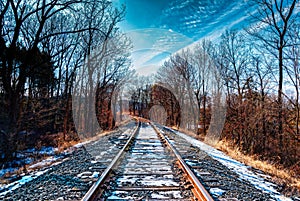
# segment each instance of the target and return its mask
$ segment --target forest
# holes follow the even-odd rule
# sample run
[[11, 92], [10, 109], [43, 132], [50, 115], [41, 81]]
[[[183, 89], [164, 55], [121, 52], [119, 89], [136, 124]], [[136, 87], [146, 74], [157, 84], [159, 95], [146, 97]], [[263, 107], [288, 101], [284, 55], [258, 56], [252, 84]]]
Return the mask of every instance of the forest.
[[[57, 143], [50, 139], [59, 137], [63, 140], [69, 140], [76, 137], [72, 118], [72, 110], [71, 97], [74, 91], [73, 86], [80, 69], [85, 67], [87, 59], [96, 48], [99, 52], [98, 57], [103, 72], [98, 79], [98, 94], [103, 100], [110, 94], [102, 95], [108, 88], [114, 88], [122, 78], [130, 74], [128, 55], [131, 47], [128, 38], [118, 30], [117, 24], [123, 19], [125, 12], [125, 7], [115, 8], [110, 1], [103, 0], [83, 1], [71, 0], [66, 1], [56, 0], [48, 1], [42, 0], [29, 2], [24, 0], [13, 1], [8, 0], [1, 2], [0, 28], [1, 32], [0, 44], [1, 48], [0, 73], [0, 99], [1, 103], [0, 112], [1, 142], [2, 161], [11, 160], [15, 151], [39, 144], [49, 144], [57, 147]], [[112, 125], [103, 125], [105, 129], [109, 129]], [[63, 134], [58, 136], [50, 136], [53, 134]], [[93, 66], [89, 65], [92, 71]]]
[[12, 160], [16, 155], [17, 151], [32, 147], [51, 146], [58, 146], [66, 141], [78, 141], [82, 137], [92, 137], [98, 132], [114, 129], [117, 121], [122, 121], [125, 113], [153, 119], [167, 125], [195, 132], [199, 137], [204, 139], [206, 135], [212, 135], [210, 140], [226, 139], [232, 146], [237, 147], [245, 154], [254, 155], [261, 159], [283, 166], [299, 173], [300, 149], [300, 107], [299, 103], [300, 93], [300, 70], [299, 66], [300, 52], [300, 33], [299, 0], [294, 0], [285, 5], [264, 0], [249, 1], [257, 5], [258, 12], [251, 17], [253, 23], [241, 31], [235, 30], [226, 30], [218, 40], [203, 39], [194, 45], [171, 55], [160, 68], [156, 74], [149, 77], [138, 77], [131, 65], [130, 56], [132, 45], [129, 37], [120, 30], [118, 25], [124, 18], [126, 11], [125, 7], [116, 8], [109, 0], [39, 0], [35, 1], [15, 0], [4, 0], [0, 5], [0, 140], [1, 164]]

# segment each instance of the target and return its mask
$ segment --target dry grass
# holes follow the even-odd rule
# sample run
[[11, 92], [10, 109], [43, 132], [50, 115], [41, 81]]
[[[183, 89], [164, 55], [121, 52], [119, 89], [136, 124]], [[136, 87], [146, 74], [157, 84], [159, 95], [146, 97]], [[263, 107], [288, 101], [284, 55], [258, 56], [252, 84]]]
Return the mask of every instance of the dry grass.
[[62, 152], [68, 148], [73, 146], [80, 142], [81, 141], [68, 141], [58, 140], [58, 151], [59, 153]]
[[[254, 168], [262, 171], [266, 174], [272, 176], [272, 181], [281, 186], [282, 187], [281, 192], [288, 196], [294, 194], [300, 194], [300, 176], [296, 172], [271, 163], [268, 161], [257, 160], [257, 156], [251, 156], [243, 154], [239, 149], [231, 146], [229, 142], [223, 140], [214, 146], [218, 150], [222, 151], [229, 156], [234, 159]], [[204, 136], [197, 135], [193, 132], [185, 130], [179, 129], [179, 131], [183, 132], [190, 136], [195, 138], [201, 141], [204, 141]], [[176, 127], [172, 129], [178, 130]]]
[[[113, 130], [108, 130], [110, 131], [105, 131], [97, 133], [97, 135], [83, 139], [77, 140], [79, 141], [74, 140], [68, 141], [70, 140], [64, 141], [62, 137], [59, 137], [58, 142], [58, 152], [61, 152], [67, 149], [68, 148], [72, 147], [77, 144], [89, 141], [96, 141], [100, 139], [102, 137], [113, 133], [115, 131]], [[117, 126], [119, 127], [125, 125], [131, 121], [131, 119], [129, 119], [121, 122], [116, 125]]]
[[[63, 135], [61, 132], [54, 136], [57, 137], [57, 145], [58, 151], [57, 149], [56, 154], [61, 153], [66, 150], [70, 148], [73, 150], [72, 147], [79, 143], [89, 141], [95, 141], [102, 137], [103, 136], [108, 135], [114, 131], [108, 131], [97, 134], [96, 136], [82, 140], [72, 140], [64, 141], [63, 139]], [[58, 162], [56, 161], [49, 162], [43, 166], [36, 166], [31, 168], [30, 166], [34, 165], [36, 163], [40, 162], [48, 157], [49, 156], [43, 156], [38, 160], [31, 164], [25, 165], [24, 165], [17, 170], [16, 171], [5, 174], [4, 177], [10, 177], [13, 175], [19, 175], [33, 171], [38, 170], [46, 166], [50, 166], [52, 164]]]
[[294, 188], [298, 189], [300, 192], [300, 177], [294, 172], [288, 169], [284, 169], [283, 167], [279, 167], [278, 165], [271, 164], [270, 162], [266, 161], [257, 160], [255, 156], [251, 156], [245, 155], [237, 148], [233, 148], [228, 142], [224, 141], [220, 141], [215, 147], [220, 150], [224, 152], [229, 156], [247, 165], [251, 166], [264, 172], [272, 176], [273, 181], [283, 186], [286, 186], [287, 188], [286, 190]]
[[[100, 139], [101, 137], [112, 134], [116, 130], [112, 130], [110, 131], [106, 131], [99, 133], [95, 136], [89, 138], [76, 140], [69, 140], [72, 139], [68, 134], [66, 137], [67, 140], [63, 140], [64, 138], [63, 133], [59, 133], [49, 136], [48, 136], [47, 140], [57, 141], [56, 142], [58, 150], [55, 152], [60, 153], [70, 148], [73, 149], [73, 148], [76, 144], [85, 142], [90, 141], [96, 141]], [[36, 163], [40, 162], [49, 156], [43, 156], [38, 160], [31, 164], [25, 165], [19, 168], [12, 172], [8, 172], [3, 175], [4, 176], [0, 178], [0, 183], [3, 184], [8, 184], [14, 181], [12, 178], [14, 177], [12, 176], [18, 176], [26, 174], [30, 172], [38, 170], [46, 166], [49, 166], [54, 163], [59, 162], [57, 161], [46, 162], [48, 163], [43, 165], [45, 166], [40, 165], [33, 167], [29, 167]], [[121, 122], [117, 125], [119, 127], [125, 125], [131, 121], [131, 119], [128, 119]], [[41, 148], [42, 144], [38, 146]]]

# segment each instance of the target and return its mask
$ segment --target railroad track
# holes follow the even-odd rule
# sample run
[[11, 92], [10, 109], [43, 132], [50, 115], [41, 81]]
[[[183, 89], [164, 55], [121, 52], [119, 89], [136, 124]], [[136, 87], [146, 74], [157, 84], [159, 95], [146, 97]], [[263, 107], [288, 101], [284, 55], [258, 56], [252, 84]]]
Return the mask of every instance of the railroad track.
[[[103, 199], [118, 200], [194, 200], [195, 188], [189, 180], [184, 172], [181, 168], [178, 159], [175, 159], [174, 154], [166, 145], [167, 141], [175, 147], [184, 161], [194, 173], [198, 179], [213, 196], [213, 198], [220, 201], [249, 200], [277, 200], [267, 192], [259, 190], [253, 185], [245, 179], [241, 177], [229, 168], [211, 157], [194, 143], [189, 140], [178, 132], [158, 124], [154, 126], [167, 138], [161, 142], [151, 127], [144, 123], [139, 131], [135, 121], [131, 121], [113, 132], [103, 136], [98, 140], [87, 143], [84, 147], [79, 147], [67, 156], [69, 157], [59, 164], [48, 167], [45, 167], [46, 172], [35, 179], [5, 194], [0, 195], [0, 200], [79, 200], [86, 196], [86, 192], [90, 189], [89, 195], [96, 195], [83, 200]], [[136, 137], [133, 137], [120, 158], [108, 173], [104, 183], [100, 185], [98, 193], [93, 194], [90, 188], [106, 170], [111, 163], [131, 137], [134, 132]], [[257, 182], [261, 182], [260, 178]]]
[[84, 144], [84, 146], [80, 145], [73, 147], [73, 151], [65, 154], [65, 159], [56, 165], [47, 166], [43, 167], [39, 170], [34, 171], [30, 174], [23, 177], [28, 177], [42, 171], [46, 171], [35, 179], [22, 185], [17, 184], [17, 188], [4, 194], [3, 193], [7, 189], [1, 189], [0, 200], [80, 200], [99, 177], [105, 170], [114, 158], [126, 143], [132, 133], [137, 127], [136, 121], [128, 121], [127, 123], [119, 127], [112, 132], [105, 134], [99, 138]]
[[205, 188], [212, 194], [214, 199], [221, 201], [248, 200], [278, 200], [276, 199], [272, 199], [269, 194], [259, 190], [253, 185], [251, 185], [248, 181], [241, 178], [236, 173], [212, 158], [205, 152], [198, 148], [181, 136], [177, 134], [177, 132], [167, 127], [157, 124], [156, 125], [160, 132], [164, 134], [171, 144], [175, 147], [182, 157], [184, 161], [193, 172], [198, 179]]
[[127, 142], [110, 164], [82, 199], [83, 201], [96, 200], [204, 200], [214, 200], [201, 184], [197, 178], [189, 168], [176, 149], [172, 145], [168, 139], [152, 124], [144, 122], [140, 124], [129, 138]]

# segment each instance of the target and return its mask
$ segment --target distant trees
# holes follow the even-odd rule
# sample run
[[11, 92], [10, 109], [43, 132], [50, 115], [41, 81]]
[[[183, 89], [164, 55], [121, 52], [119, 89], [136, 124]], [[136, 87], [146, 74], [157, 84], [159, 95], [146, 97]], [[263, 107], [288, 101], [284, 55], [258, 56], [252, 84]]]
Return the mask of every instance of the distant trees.
[[192, 83], [194, 79], [195, 70], [192, 65], [190, 58], [191, 52], [188, 50], [183, 50], [183, 51], [172, 56], [163, 65], [158, 71], [156, 78], [157, 82], [162, 86], [169, 90], [175, 97], [178, 101], [181, 113], [180, 120], [180, 125], [185, 128], [196, 131], [198, 126], [197, 122], [199, 121], [199, 110], [197, 107], [197, 101], [194, 95], [193, 87]]
[[149, 111], [149, 119], [154, 122], [156, 122], [163, 125], [166, 125], [167, 116], [166, 111], [163, 106], [159, 105], [154, 105]]
[[[169, 89], [175, 96], [179, 102], [181, 111], [181, 127], [187, 129], [195, 131], [199, 134], [205, 135], [209, 127], [209, 122], [211, 121], [212, 113], [219, 108], [214, 104], [218, 96], [220, 105], [221, 105], [222, 87], [223, 84], [220, 78], [220, 74], [218, 70], [215, 61], [211, 59], [215, 51], [215, 48], [211, 41], [203, 40], [195, 45], [194, 47], [184, 50], [179, 53], [177, 53], [170, 57], [159, 70], [156, 77], [157, 82]], [[216, 128], [212, 129], [216, 133], [218, 129]], [[220, 118], [224, 114], [219, 114]]]
[[128, 100], [129, 106], [129, 112], [131, 115], [135, 115], [147, 118], [149, 117], [148, 110], [149, 112], [149, 106], [151, 99], [151, 89], [153, 82], [153, 80], [151, 76], [136, 76], [132, 77], [128, 83], [126, 91], [126, 96], [130, 99]]
[[[152, 116], [156, 112], [161, 114], [162, 119], [158, 119], [158, 120], [163, 121], [166, 125], [179, 127], [182, 122], [181, 120], [182, 114], [181, 106], [180, 105], [177, 98], [176, 97], [170, 90], [161, 85], [157, 84], [156, 84], [151, 87], [150, 97], [151, 97], [148, 109], [150, 113], [148, 117], [154, 117]], [[164, 111], [162, 111], [161, 107], [163, 107]]]
[[181, 111], [180, 106], [178, 101], [174, 95], [170, 90], [159, 84], [155, 84], [151, 83], [151, 84], [142, 81], [137, 88], [133, 88], [130, 92], [131, 96], [129, 102], [129, 111], [131, 115], [139, 116], [145, 118], [151, 119], [153, 121], [161, 123], [165, 125], [179, 127], [181, 122]]

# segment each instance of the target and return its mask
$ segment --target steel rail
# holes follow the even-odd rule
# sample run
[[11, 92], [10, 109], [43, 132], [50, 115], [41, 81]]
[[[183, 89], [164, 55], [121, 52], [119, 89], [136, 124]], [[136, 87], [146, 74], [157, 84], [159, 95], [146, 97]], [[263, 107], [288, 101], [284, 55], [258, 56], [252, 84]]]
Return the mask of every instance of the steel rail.
[[136, 135], [138, 131], [140, 126], [140, 122], [138, 120], [138, 124], [127, 142], [114, 158], [112, 162], [110, 164], [101, 175], [99, 178], [88, 191], [85, 195], [81, 200], [82, 201], [87, 201], [96, 200], [97, 196], [99, 196], [100, 188], [103, 184], [111, 172], [113, 168], [119, 161], [121, 157], [127, 149], [132, 141]]
[[179, 163], [185, 173], [187, 174], [188, 178], [193, 185], [195, 187], [192, 190], [196, 198], [202, 201], [214, 201], [214, 200], [195, 175], [182, 158], [178, 151], [177, 150], [171, 143], [169, 139], [159, 131], [153, 123], [150, 123], [151, 125], [158, 134], [165, 142], [170, 149], [174, 154], [178, 160]]

